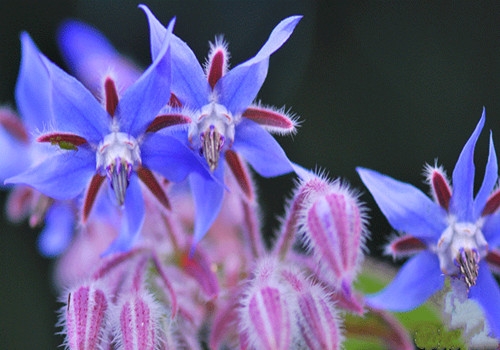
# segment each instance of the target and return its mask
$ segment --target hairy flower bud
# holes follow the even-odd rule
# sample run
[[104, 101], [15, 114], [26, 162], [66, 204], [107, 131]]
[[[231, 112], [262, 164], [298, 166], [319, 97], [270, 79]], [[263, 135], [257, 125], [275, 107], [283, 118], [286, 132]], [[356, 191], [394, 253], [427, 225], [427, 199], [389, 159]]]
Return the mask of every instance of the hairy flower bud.
[[310, 349], [324, 350], [329, 349], [333, 350], [339, 348], [343, 340], [340, 329], [340, 321], [333, 303], [326, 292], [319, 286], [313, 284], [308, 291], [299, 296], [298, 301], [298, 307], [299, 311], [298, 324], [301, 337], [307, 348]]
[[108, 310], [108, 300], [104, 291], [95, 282], [88, 285], [83, 285], [68, 294], [67, 303], [65, 310], [64, 317], [65, 328], [67, 339], [67, 343], [70, 349], [86, 350], [90, 350], [99, 348], [101, 342], [104, 338], [106, 331], [106, 314]]
[[242, 302], [242, 306], [240, 316], [240, 328], [243, 334], [243, 338], [247, 341], [250, 349], [289, 349], [293, 333], [292, 330], [293, 304], [288, 299], [289, 289], [287, 285], [278, 280], [279, 265], [275, 260], [267, 259], [263, 259], [257, 268], [253, 282]]
[[336, 287], [349, 288], [357, 272], [362, 256], [362, 250], [364, 239], [364, 228], [363, 209], [353, 195], [346, 188], [341, 186], [338, 182], [334, 182], [320, 193], [313, 194], [309, 203], [304, 206], [302, 217], [303, 221], [301, 226], [303, 230], [301, 236], [305, 243], [313, 252], [314, 256], [324, 269], [327, 274], [333, 274]]
[[156, 302], [151, 295], [144, 293], [135, 293], [124, 298], [122, 302], [118, 304], [118, 312], [115, 316], [114, 321], [115, 325], [114, 329], [117, 348], [125, 350], [155, 350], [161, 341], [158, 330], [158, 326], [160, 318]]
[[281, 276], [290, 286], [290, 291], [288, 300], [292, 300], [296, 304], [295, 308], [294, 321], [297, 325], [294, 337], [294, 347], [299, 348], [316, 349], [320, 350], [327, 349], [339, 349], [343, 339], [340, 329], [341, 322], [337, 314], [332, 297], [326, 289], [308, 279], [294, 266], [290, 265], [281, 271]]

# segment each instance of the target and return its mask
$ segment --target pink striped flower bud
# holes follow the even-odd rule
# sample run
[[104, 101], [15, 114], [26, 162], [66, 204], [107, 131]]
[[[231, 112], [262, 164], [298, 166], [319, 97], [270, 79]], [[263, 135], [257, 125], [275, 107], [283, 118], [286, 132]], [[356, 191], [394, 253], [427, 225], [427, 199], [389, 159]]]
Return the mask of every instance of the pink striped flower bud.
[[88, 285], [83, 285], [68, 294], [67, 303], [65, 310], [64, 317], [65, 328], [67, 339], [67, 343], [70, 349], [87, 350], [91, 350], [99, 348], [101, 343], [107, 334], [106, 327], [106, 317], [108, 309], [108, 300], [105, 293], [96, 282]]
[[332, 350], [339, 349], [343, 339], [340, 329], [340, 321], [333, 303], [327, 293], [319, 286], [313, 284], [308, 291], [300, 295], [298, 299], [298, 310], [299, 308], [298, 326], [301, 337], [307, 349], [316, 350]]
[[328, 276], [332, 276], [336, 288], [342, 287], [349, 294], [351, 284], [354, 279], [363, 256], [362, 248], [364, 243], [365, 229], [363, 213], [364, 209], [358, 202], [357, 198], [345, 187], [338, 182], [334, 182], [321, 192], [312, 195], [309, 202], [304, 207], [302, 215], [301, 236], [308, 248], [312, 250], [315, 258]]
[[310, 279], [308, 279], [295, 267], [291, 265], [281, 271], [282, 278], [289, 284], [291, 291], [289, 300], [295, 300], [296, 305], [295, 310], [295, 317], [294, 321], [297, 325], [294, 337], [294, 348], [305, 348], [315, 350], [329, 350], [338, 349], [342, 343], [343, 339], [340, 329], [341, 322], [336, 310], [331, 294], [321, 286], [313, 283]]
[[118, 302], [117, 313], [112, 321], [114, 325], [115, 341], [117, 349], [130, 350], [153, 350], [158, 348], [158, 346], [162, 341], [159, 332], [159, 325], [161, 317], [157, 303], [151, 295], [144, 292], [140, 293], [134, 293], [124, 298]]
[[293, 302], [288, 301], [289, 289], [286, 284], [280, 282], [278, 273], [279, 267], [277, 261], [270, 259], [264, 259], [260, 263], [256, 270], [255, 277], [242, 302], [242, 306], [240, 316], [240, 328], [243, 338], [247, 343], [249, 349], [261, 349], [266, 350], [289, 349], [291, 345], [292, 335]]

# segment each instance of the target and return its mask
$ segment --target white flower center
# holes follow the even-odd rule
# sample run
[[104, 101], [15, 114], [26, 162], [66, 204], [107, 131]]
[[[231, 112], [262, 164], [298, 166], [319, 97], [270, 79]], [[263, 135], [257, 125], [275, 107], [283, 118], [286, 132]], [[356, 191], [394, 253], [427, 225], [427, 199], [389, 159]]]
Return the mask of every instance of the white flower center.
[[444, 274], [461, 278], [464, 280], [468, 287], [475, 285], [478, 272], [480, 259], [486, 256], [488, 249], [488, 245], [481, 230], [482, 223], [480, 221], [475, 223], [465, 222], [454, 222], [452, 221], [442, 234], [435, 249], [439, 259], [441, 269]]
[[113, 189], [119, 205], [123, 205], [125, 198], [125, 192], [128, 186], [131, 172], [141, 165], [140, 147], [136, 139], [130, 135], [120, 132], [112, 132], [104, 137], [98, 147], [96, 154], [96, 168], [99, 174], [107, 176]]
[[201, 108], [198, 119], [191, 125], [189, 132], [189, 140], [195, 149], [199, 149], [201, 153], [205, 158], [212, 172], [216, 169], [220, 158], [220, 153], [226, 149], [231, 147], [235, 134], [235, 130], [234, 119], [229, 111], [222, 105], [215, 102], [211, 102]]

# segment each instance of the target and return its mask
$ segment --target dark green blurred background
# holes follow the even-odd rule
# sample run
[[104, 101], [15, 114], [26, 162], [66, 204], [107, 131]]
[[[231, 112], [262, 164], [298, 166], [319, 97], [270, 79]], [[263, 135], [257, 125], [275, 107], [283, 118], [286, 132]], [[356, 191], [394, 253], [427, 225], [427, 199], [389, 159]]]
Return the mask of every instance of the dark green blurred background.
[[[300, 116], [302, 125], [297, 136], [278, 138], [291, 159], [309, 168], [325, 169], [332, 177], [343, 177], [356, 188], [363, 189], [354, 169], [359, 165], [372, 168], [418, 186], [427, 192], [422, 173], [424, 162], [432, 163], [437, 158], [450, 174], [461, 149], [478, 121], [484, 105], [487, 111], [486, 128], [493, 131], [495, 140], [500, 145], [500, 40], [500, 3], [460, 1], [432, 2], [380, 1], [365, 2], [305, 1], [158, 1], [144, 1], [164, 24], [177, 15], [175, 32], [189, 44], [203, 63], [208, 51], [208, 41], [224, 32], [235, 65], [253, 56], [265, 41], [273, 27], [284, 17], [294, 14], [304, 14], [303, 19], [286, 45], [271, 58], [270, 72], [259, 96], [264, 104], [283, 106]], [[80, 18], [94, 25], [106, 34], [119, 50], [145, 65], [150, 63], [148, 29], [144, 14], [138, 9], [135, 1], [86, 0], [78, 1], [18, 1], [1, 1], [0, 8], [0, 103], [14, 104], [13, 94], [19, 63], [19, 34], [23, 29], [29, 32], [41, 50], [58, 64], [62, 64], [54, 41], [55, 31], [61, 20], [68, 17]], [[51, 285], [51, 261], [39, 257], [36, 250], [36, 234], [23, 226], [12, 226], [3, 220], [0, 235], [0, 349], [54, 349], [62, 340], [54, 336], [57, 304]], [[290, 193], [291, 178], [261, 181], [260, 193], [264, 204], [265, 232], [271, 232], [277, 223], [276, 216], [282, 213], [282, 199]], [[363, 198], [371, 208], [372, 241], [368, 245], [373, 254], [380, 254], [381, 246], [391, 229], [367, 194]], [[476, 162], [481, 180], [487, 152], [487, 132], [479, 139]]]

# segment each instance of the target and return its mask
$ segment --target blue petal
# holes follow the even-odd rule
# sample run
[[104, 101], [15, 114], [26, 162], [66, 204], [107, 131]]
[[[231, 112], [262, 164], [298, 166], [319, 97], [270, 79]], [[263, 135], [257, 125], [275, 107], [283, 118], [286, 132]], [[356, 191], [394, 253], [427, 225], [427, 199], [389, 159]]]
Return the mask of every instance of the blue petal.
[[490, 329], [496, 338], [500, 340], [500, 290], [498, 285], [489, 269], [487, 263], [481, 260], [480, 264], [478, 276], [476, 281], [476, 285], [471, 287], [469, 293], [470, 298], [478, 302], [481, 306], [488, 322]]
[[221, 77], [214, 88], [218, 97], [218, 102], [223, 105], [234, 115], [241, 114], [255, 99], [267, 75], [269, 63], [269, 58], [249, 66], [238, 66], [229, 71], [227, 74]]
[[48, 158], [27, 170], [23, 173], [8, 179], [4, 182], [12, 184], [24, 184], [29, 186], [52, 198], [62, 200], [72, 199], [79, 195], [85, 189], [95, 172], [95, 157], [94, 153], [80, 148], [78, 151], [64, 151]]
[[[83, 137], [90, 142], [96, 144], [109, 132], [109, 117], [95, 97], [78, 81], [66, 73], [37, 51], [43, 65], [36, 64], [36, 68], [33, 72], [36, 78], [25, 80], [25, 88], [26, 94], [23, 98], [34, 98], [33, 94], [39, 93], [40, 89], [47, 88], [43, 94], [47, 101], [42, 101], [40, 107], [42, 111], [37, 114], [42, 120], [45, 129], [50, 123], [52, 117], [54, 122], [54, 126], [57, 131], [64, 132], [69, 132]], [[36, 111], [37, 105], [33, 104], [31, 107]], [[49, 79], [49, 86], [46, 86], [47, 79]]]
[[307, 182], [308, 181], [317, 178], [317, 175], [312, 171], [307, 169], [296, 163], [292, 162], [291, 163], [294, 171], [301, 181]]
[[150, 32], [150, 43], [151, 55], [153, 62], [159, 54], [162, 48], [163, 42], [165, 38], [166, 34], [166, 29], [158, 20], [146, 5], [140, 4], [138, 7], [144, 11], [148, 20]]
[[50, 91], [51, 85], [48, 72], [46, 69], [40, 54], [34, 43], [28, 34], [24, 32], [21, 35], [21, 43], [22, 55], [19, 75], [16, 86], [15, 93], [17, 107], [26, 127], [31, 131], [44, 130], [50, 122], [53, 115], [50, 96]]
[[498, 178], [498, 167], [497, 158], [491, 132], [490, 133], [490, 140], [489, 155], [485, 171], [483, 182], [475, 198], [474, 203], [474, 221], [479, 218], [488, 198], [492, 191], [495, 185]]
[[482, 229], [481, 229], [487, 242], [490, 247], [496, 247], [500, 246], [500, 211], [496, 211], [495, 213], [488, 216], [485, 219]]
[[221, 209], [225, 188], [220, 184], [223, 183], [224, 167], [220, 166], [215, 171], [214, 176], [220, 181], [216, 181], [203, 177], [196, 173], [190, 174], [189, 179], [192, 193], [195, 205], [195, 221], [193, 242], [191, 249], [191, 253], [193, 253], [196, 246], [208, 231], [217, 217]]
[[450, 212], [456, 215], [458, 221], [473, 221], [473, 194], [475, 167], [474, 164], [474, 149], [478, 138], [484, 125], [485, 119], [485, 111], [483, 108], [483, 114], [473, 133], [467, 142], [462, 151], [457, 162], [452, 176], [453, 186], [453, 192], [450, 203]]
[[183, 105], [194, 110], [199, 109], [208, 103], [211, 90], [208, 80], [202, 68], [193, 52], [186, 43], [173, 34], [171, 46], [172, 46], [172, 91]]
[[20, 141], [7, 132], [4, 128], [0, 127], [0, 149], [2, 153], [2, 158], [0, 164], [0, 187], [2, 187], [4, 181], [8, 178], [16, 175], [27, 169], [30, 165], [30, 147], [25, 143]]
[[137, 176], [134, 172], [130, 179], [129, 187], [127, 188], [124, 206], [117, 209], [121, 211], [121, 225], [118, 237], [112, 242], [110, 246], [102, 255], [106, 255], [118, 252], [125, 252], [130, 250], [136, 241], [144, 222], [145, 213], [143, 195], [138, 180]]
[[293, 171], [292, 165], [285, 153], [279, 144], [268, 132], [255, 122], [248, 120], [242, 120], [236, 127], [235, 134], [235, 138], [233, 146], [234, 150], [241, 154], [246, 161], [252, 165], [256, 172], [265, 177], [271, 177], [285, 174]]
[[103, 77], [110, 73], [116, 80], [120, 89], [125, 89], [138, 79], [140, 75], [140, 71], [127, 60], [119, 55], [115, 49], [102, 33], [87, 24], [77, 21], [71, 20], [67, 20], [59, 27], [57, 41], [63, 57], [70, 69], [76, 76], [81, 81], [95, 94], [101, 93], [102, 89]]
[[[207, 104], [209, 100], [210, 88], [205, 74], [195, 55], [186, 43], [173, 34], [171, 39], [172, 79], [172, 91], [181, 102], [184, 105], [192, 109], [198, 109]], [[141, 5], [148, 18], [150, 28], [151, 50], [152, 57], [156, 58], [158, 54], [165, 35], [166, 30], [146, 6]]]
[[145, 131], [147, 127], [153, 120], [163, 106], [164, 107], [168, 102], [170, 97], [171, 79], [170, 40], [172, 31], [175, 21], [175, 19], [170, 22], [160, 53], [154, 60], [152, 64], [143, 74], [125, 93], [119, 102], [116, 113], [120, 124], [120, 130], [128, 133], [136, 137]]
[[218, 102], [225, 106], [230, 112], [236, 115], [242, 113], [252, 102], [256, 97], [267, 75], [269, 59], [270, 55], [280, 48], [289, 38], [302, 16], [292, 16], [282, 21], [275, 27], [267, 41], [256, 56], [232, 69], [218, 81], [215, 87], [216, 94], [219, 98]]
[[70, 205], [65, 202], [55, 202], [48, 211], [45, 220], [45, 226], [40, 235], [38, 241], [38, 248], [41, 254], [46, 257], [54, 257], [59, 255], [64, 252], [69, 245], [73, 236], [75, 217], [74, 213]]
[[183, 180], [192, 172], [197, 172], [207, 178], [211, 178], [209, 172], [195, 155], [193, 151], [175, 137], [159, 134], [149, 134], [141, 147], [141, 156], [144, 167], [150, 169], [159, 173], [170, 181], [179, 182]]
[[366, 299], [367, 304], [374, 308], [392, 311], [408, 311], [417, 307], [428, 299], [432, 295], [443, 287], [445, 279], [440, 270], [439, 261], [436, 255], [428, 251], [424, 251], [413, 257], [403, 265], [394, 279], [386, 288], [376, 294], [368, 295]]
[[401, 182], [372, 170], [358, 167], [357, 170], [363, 182], [374, 198], [382, 212], [386, 217], [390, 224], [397, 230], [405, 232], [425, 241], [433, 240], [437, 240], [442, 232], [446, 227], [446, 211], [423, 194], [420, 190], [409, 184]]

